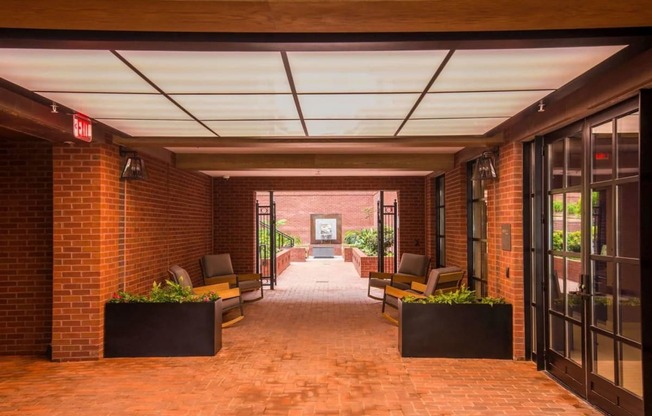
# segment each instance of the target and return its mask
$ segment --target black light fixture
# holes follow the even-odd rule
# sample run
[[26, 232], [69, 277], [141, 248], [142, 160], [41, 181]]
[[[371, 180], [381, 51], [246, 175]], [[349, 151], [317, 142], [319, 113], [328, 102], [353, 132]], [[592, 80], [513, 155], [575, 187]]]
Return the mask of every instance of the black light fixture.
[[137, 180], [146, 179], [147, 175], [145, 169], [145, 165], [143, 160], [135, 151], [121, 150], [121, 155], [126, 157], [124, 166], [122, 170], [121, 179], [128, 180]]
[[472, 180], [477, 181], [497, 179], [497, 176], [494, 161], [494, 152], [490, 151], [485, 151], [477, 160], [475, 164], [472, 176]]

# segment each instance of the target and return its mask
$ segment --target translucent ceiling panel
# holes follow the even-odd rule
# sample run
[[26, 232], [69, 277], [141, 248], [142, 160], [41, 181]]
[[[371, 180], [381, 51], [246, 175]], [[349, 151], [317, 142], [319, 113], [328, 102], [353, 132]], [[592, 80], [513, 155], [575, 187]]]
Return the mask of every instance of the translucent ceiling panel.
[[466, 50], [456, 51], [429, 91], [475, 91], [533, 89], [557, 89], [620, 50], [624, 46], [599, 46], [593, 47], [523, 49], [488, 50]]
[[137, 68], [149, 79], [167, 93], [291, 93], [280, 52], [193, 52], [171, 51], [120, 51], [118, 52]]
[[358, 51], [354, 52], [291, 52], [287, 54], [296, 88], [298, 93], [337, 92], [341, 93], [352, 92], [422, 92], [436, 71], [448, 51]]
[[304, 117], [316, 119], [327, 118], [335, 119], [394, 118], [404, 119], [418, 98], [420, 94], [361, 94], [357, 95], [335, 94], [333, 95], [300, 95], [299, 99]]
[[507, 117], [513, 115], [547, 95], [551, 91], [511, 91], [507, 92], [448, 93], [427, 93], [413, 114], [411, 118], [443, 118], [466, 117]]
[[175, 95], [171, 97], [200, 120], [214, 120], [291, 119], [299, 119], [294, 100], [292, 96], [288, 94], [268, 95]]
[[173, 136], [178, 137], [187, 136], [194, 137], [198, 136], [215, 137], [215, 135], [196, 121], [168, 120], [132, 120], [110, 119], [100, 119], [99, 121], [131, 136], [149, 136], [160, 137]]
[[156, 92], [149, 84], [108, 51], [31, 49], [0, 49], [0, 77], [25, 88], [34, 91], [100, 92]]
[[417, 120], [411, 119], [406, 123], [399, 134], [399, 136], [421, 135], [480, 135], [485, 133], [506, 120], [508, 118], [482, 118], [478, 119], [441, 119]]
[[221, 136], [305, 136], [300, 120], [276, 120], [254, 121], [246, 120], [248, 121], [207, 121], [204, 123]]
[[162, 95], [150, 94], [111, 94], [89, 93], [40, 93], [45, 97], [71, 108], [92, 118], [115, 118], [138, 119], [190, 119], [190, 117]]
[[402, 120], [306, 120], [307, 129], [310, 136], [369, 136], [373, 135], [386, 136], [392, 136], [401, 124]]

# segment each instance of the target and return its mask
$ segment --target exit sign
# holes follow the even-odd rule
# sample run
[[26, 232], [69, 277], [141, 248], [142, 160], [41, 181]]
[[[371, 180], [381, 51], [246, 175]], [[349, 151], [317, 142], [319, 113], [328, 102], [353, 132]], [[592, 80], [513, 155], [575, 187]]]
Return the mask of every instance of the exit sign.
[[91, 120], [87, 117], [80, 114], [73, 114], [73, 131], [74, 137], [80, 140], [87, 142], [92, 142], [92, 124]]

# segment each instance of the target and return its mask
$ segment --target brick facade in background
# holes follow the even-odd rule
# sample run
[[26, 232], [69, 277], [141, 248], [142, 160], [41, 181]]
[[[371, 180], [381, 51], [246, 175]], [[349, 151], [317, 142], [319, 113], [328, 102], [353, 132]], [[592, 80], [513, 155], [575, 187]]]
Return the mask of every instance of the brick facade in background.
[[400, 217], [400, 230], [399, 251], [423, 254], [425, 249], [425, 242], [423, 177], [322, 177], [236, 177], [226, 181], [220, 178], [214, 179], [215, 223], [215, 253], [230, 252], [235, 270], [242, 272], [253, 270], [255, 265], [255, 196], [257, 191], [293, 192], [300, 191], [318, 192], [323, 191], [377, 191], [382, 190], [397, 191]]
[[13, 354], [44, 354], [50, 342], [52, 329], [52, 145], [46, 141], [23, 138], [16, 140], [0, 138], [0, 194], [4, 197], [0, 209], [0, 355]]

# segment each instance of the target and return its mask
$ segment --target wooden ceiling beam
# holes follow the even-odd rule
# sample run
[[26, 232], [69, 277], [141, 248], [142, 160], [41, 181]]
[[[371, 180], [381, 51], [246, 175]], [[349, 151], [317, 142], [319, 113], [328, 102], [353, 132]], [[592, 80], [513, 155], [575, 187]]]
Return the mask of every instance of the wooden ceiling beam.
[[351, 155], [329, 154], [244, 154], [240, 155], [226, 154], [176, 154], [176, 167], [189, 170], [224, 170], [299, 169], [385, 169], [421, 171], [448, 170], [453, 167], [454, 158], [453, 154], [359, 154]]
[[373, 147], [380, 146], [384, 147], [421, 148], [452, 147], [489, 147], [499, 145], [505, 142], [501, 134], [492, 137], [476, 136], [434, 136], [362, 137], [260, 137], [133, 137], [129, 138], [115, 137], [113, 143], [131, 147], [165, 147], [169, 148], [180, 147], [215, 148], [242, 148], [273, 147], [279, 149], [297, 147], [308, 148], [312, 146], [322, 147], [326, 146], [341, 147]]

